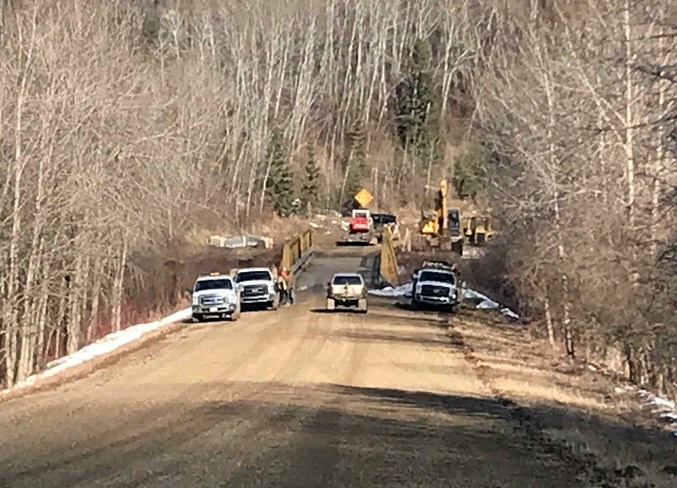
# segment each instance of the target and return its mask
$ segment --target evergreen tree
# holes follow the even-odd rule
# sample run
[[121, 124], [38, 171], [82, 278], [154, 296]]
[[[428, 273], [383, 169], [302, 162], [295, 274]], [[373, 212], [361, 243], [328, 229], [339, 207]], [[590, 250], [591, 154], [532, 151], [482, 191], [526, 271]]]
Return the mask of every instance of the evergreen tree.
[[293, 176], [289, 166], [288, 157], [285, 147], [282, 133], [278, 130], [274, 130], [269, 145], [266, 161], [269, 166], [269, 170], [266, 190], [267, 194], [268, 200], [272, 205], [277, 214], [281, 216], [287, 216], [291, 214], [293, 203]]
[[314, 146], [311, 143], [308, 147], [307, 157], [304, 169], [305, 176], [301, 190], [301, 194], [302, 206], [304, 211], [310, 207], [317, 207], [319, 200], [319, 181], [320, 171], [315, 158]]
[[455, 162], [452, 183], [456, 191], [457, 196], [464, 200], [468, 198], [475, 199], [476, 195], [483, 187], [484, 176], [482, 173], [484, 163], [485, 153], [480, 149], [471, 149]]
[[345, 174], [345, 185], [342, 197], [352, 199], [352, 196], [360, 189], [363, 179], [367, 173], [366, 152], [367, 135], [362, 120], [357, 116], [346, 134], [346, 151], [344, 168]]
[[156, 45], [156, 44], [160, 37], [162, 28], [162, 12], [155, 1], [154, 5], [147, 10], [144, 17], [142, 27], [142, 39], [148, 45]]
[[436, 157], [438, 137], [438, 118], [437, 114], [439, 103], [430, 69], [432, 54], [430, 44], [425, 40], [417, 39], [413, 47], [407, 68], [408, 74], [403, 81], [397, 85], [395, 98], [396, 126], [397, 133], [401, 146], [412, 156], [418, 159], [427, 159], [431, 157]]

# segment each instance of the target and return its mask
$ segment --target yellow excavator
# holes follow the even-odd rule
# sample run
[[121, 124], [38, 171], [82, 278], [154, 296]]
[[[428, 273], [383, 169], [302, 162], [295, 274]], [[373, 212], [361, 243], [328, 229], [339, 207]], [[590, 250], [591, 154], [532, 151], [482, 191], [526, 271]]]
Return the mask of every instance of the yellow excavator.
[[491, 225], [491, 217], [474, 215], [469, 217], [464, 218], [463, 229], [463, 233], [471, 245], [477, 246], [481, 246], [491, 239], [495, 233]]
[[439, 185], [439, 189], [436, 196], [435, 203], [435, 211], [431, 214], [423, 214], [419, 223], [419, 231], [421, 235], [426, 236], [431, 247], [438, 247], [442, 249], [448, 248], [462, 256], [464, 236], [461, 230], [461, 216], [460, 209], [456, 208], [448, 208], [447, 201], [447, 180], [441, 179]]

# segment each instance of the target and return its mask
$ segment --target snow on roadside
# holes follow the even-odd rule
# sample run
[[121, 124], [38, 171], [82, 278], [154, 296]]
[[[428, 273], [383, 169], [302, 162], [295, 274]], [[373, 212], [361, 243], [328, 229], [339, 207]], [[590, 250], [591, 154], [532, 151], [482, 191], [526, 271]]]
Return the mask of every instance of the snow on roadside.
[[170, 315], [158, 321], [131, 326], [123, 330], [109, 334], [97, 341], [84, 347], [72, 354], [50, 362], [45, 370], [29, 377], [18, 383], [12, 388], [0, 391], [0, 395], [33, 385], [36, 381], [53, 376], [75, 366], [82, 364], [95, 358], [109, 353], [140, 338], [144, 335], [169, 325], [191, 317], [191, 309], [187, 308]]
[[412, 289], [412, 283], [410, 282], [403, 285], [394, 288], [389, 286], [381, 289], [371, 289], [367, 292], [372, 295], [384, 297], [404, 297], [409, 294], [410, 296]]
[[[463, 299], [472, 300], [477, 300], [476, 309], [483, 309], [490, 310], [497, 309], [503, 315], [516, 320], [520, 318], [519, 315], [508, 308], [502, 307], [496, 302], [485, 295], [471, 289], [463, 288]], [[380, 289], [369, 290], [369, 294], [377, 296], [394, 298], [399, 297], [411, 297], [413, 283], [409, 282], [397, 287], [387, 287]]]
[[644, 389], [641, 389], [633, 385], [625, 385], [622, 387], [616, 387], [614, 391], [618, 394], [634, 394], [646, 408], [650, 408], [652, 413], [663, 421], [667, 425], [672, 432], [673, 436], [677, 437], [677, 406], [675, 402], [663, 397], [654, 394]]

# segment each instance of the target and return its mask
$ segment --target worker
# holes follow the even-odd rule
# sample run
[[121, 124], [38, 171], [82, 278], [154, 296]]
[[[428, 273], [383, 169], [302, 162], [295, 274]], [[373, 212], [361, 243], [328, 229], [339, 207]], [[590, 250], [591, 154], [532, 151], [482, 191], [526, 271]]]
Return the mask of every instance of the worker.
[[294, 294], [294, 280], [293, 275], [286, 267], [282, 267], [280, 271], [279, 276], [282, 282], [279, 289], [284, 290], [284, 299], [281, 299], [281, 303], [289, 303], [291, 306], [294, 302], [295, 297]]
[[295, 284], [294, 277], [293, 273], [292, 273], [287, 270], [286, 277], [289, 305], [293, 305], [295, 301]]
[[287, 272], [285, 267], [281, 267], [278, 273], [278, 278], [277, 282], [278, 284], [278, 288], [280, 295], [279, 303], [282, 304], [286, 303], [288, 296], [288, 283], [286, 277]]

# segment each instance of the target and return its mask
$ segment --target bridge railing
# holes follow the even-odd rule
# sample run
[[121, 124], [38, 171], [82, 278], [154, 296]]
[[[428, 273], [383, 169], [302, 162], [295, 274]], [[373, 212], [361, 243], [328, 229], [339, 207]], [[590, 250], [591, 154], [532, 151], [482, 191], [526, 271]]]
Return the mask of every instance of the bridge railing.
[[394, 246], [392, 229], [386, 226], [383, 231], [380, 254], [379, 269], [381, 279], [392, 286], [396, 286], [400, 284], [398, 269], [397, 259]]
[[312, 252], [313, 240], [312, 230], [308, 229], [295, 237], [289, 240], [283, 245], [281, 258], [280, 261], [280, 267], [285, 267], [295, 274], [299, 271], [306, 262]]

